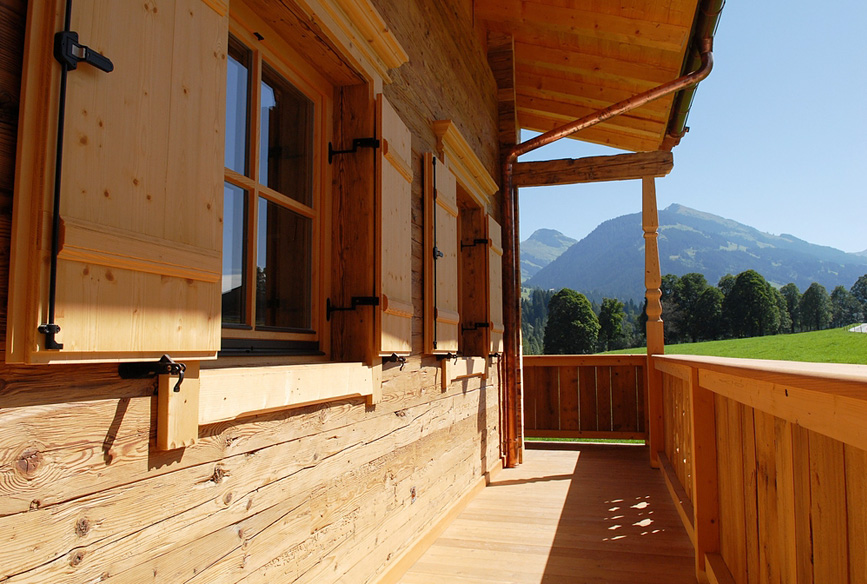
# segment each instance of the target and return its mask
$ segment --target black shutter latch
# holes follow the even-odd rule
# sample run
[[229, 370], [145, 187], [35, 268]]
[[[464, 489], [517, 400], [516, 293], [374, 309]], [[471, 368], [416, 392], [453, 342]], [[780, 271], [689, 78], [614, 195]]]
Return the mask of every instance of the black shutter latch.
[[54, 56], [61, 64], [65, 64], [70, 70], [76, 69], [79, 62], [83, 61], [107, 73], [113, 71], [114, 65], [110, 59], [95, 51], [86, 46], [82, 45], [78, 42], [78, 34], [73, 31], [62, 31], [55, 34]]

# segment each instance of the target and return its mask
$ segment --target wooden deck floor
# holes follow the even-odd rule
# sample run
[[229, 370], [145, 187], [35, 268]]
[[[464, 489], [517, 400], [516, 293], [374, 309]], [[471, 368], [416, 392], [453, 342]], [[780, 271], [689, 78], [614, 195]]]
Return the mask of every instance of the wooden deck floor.
[[660, 473], [650, 468], [645, 447], [580, 446], [581, 450], [526, 450], [523, 466], [503, 471], [484, 489], [399, 582], [406, 584], [605, 583], [663, 583], [668, 584], [695, 583], [693, 550], [672, 503]]

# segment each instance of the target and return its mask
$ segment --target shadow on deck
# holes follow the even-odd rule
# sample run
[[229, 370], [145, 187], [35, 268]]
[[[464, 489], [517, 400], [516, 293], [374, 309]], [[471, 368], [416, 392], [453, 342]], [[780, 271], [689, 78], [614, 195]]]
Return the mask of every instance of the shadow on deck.
[[481, 492], [401, 580], [402, 584], [441, 583], [469, 584], [542, 583], [638, 583], [695, 584], [694, 552], [666, 489], [661, 472], [649, 468], [647, 448], [641, 447], [597, 445], [569, 445], [570, 450], [547, 448], [527, 450], [521, 467], [504, 470]]

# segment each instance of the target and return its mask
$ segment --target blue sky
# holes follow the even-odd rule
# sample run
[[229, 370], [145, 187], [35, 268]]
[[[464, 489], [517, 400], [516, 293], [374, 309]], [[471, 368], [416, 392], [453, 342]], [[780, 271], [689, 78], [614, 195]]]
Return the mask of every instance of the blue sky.
[[[848, 0], [817, 3], [798, 0], [791, 2], [734, 1], [726, 3], [715, 41], [715, 66], [711, 76], [700, 85], [688, 122], [691, 131], [674, 150], [675, 166], [670, 175], [656, 182], [659, 209], [678, 203], [735, 220], [774, 234], [789, 233], [811, 242], [853, 252], [867, 250], [867, 49], [861, 28], [867, 20], [867, 2]], [[641, 188], [639, 180], [520, 190], [521, 240], [540, 227], [554, 228], [575, 239], [582, 239], [602, 221], [641, 210]], [[564, 140], [520, 159], [531, 160], [612, 154], [618, 151], [573, 140]]]

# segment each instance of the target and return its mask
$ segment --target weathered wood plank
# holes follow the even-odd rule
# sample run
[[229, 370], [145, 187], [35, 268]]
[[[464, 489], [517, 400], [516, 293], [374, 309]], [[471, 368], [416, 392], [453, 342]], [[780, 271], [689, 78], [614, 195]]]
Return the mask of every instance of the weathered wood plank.
[[596, 375], [596, 367], [590, 366], [579, 366], [578, 370], [579, 384], [580, 430], [585, 431], [595, 431], [600, 430], [597, 419]]
[[[833, 582], [846, 583], [849, 578], [849, 553], [848, 530], [842, 526], [847, 526], [847, 495], [844, 444], [816, 433], [811, 433], [809, 441], [810, 463], [812, 547], [814, 578], [815, 582]], [[863, 501], [853, 501], [854, 505], [862, 505]]]
[[580, 430], [579, 407], [578, 367], [559, 367], [560, 401], [560, 429], [566, 431], [575, 431]]
[[845, 452], [847, 509], [848, 513], [848, 528], [849, 578], [851, 583], [862, 582], [867, 582], [867, 506], [861, 503], [867, 499], [867, 451], [846, 445]]
[[671, 172], [674, 163], [672, 152], [656, 151], [617, 155], [589, 157], [577, 159], [563, 159], [543, 161], [519, 162], [514, 165], [514, 183], [519, 187], [578, 184], [582, 183], [641, 179], [645, 177], [662, 177]]
[[720, 542], [720, 554], [736, 582], [747, 582], [746, 553], [744, 533], [744, 499], [743, 484], [744, 476], [741, 421], [738, 412], [738, 404], [716, 394], [715, 401], [718, 478]]

